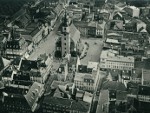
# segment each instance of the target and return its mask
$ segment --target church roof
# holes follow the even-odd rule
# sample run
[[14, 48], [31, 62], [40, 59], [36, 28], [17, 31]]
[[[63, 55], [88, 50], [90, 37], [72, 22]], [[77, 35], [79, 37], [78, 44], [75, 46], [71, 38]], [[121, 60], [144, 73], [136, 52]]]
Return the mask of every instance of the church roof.
[[78, 40], [79, 42], [80, 37], [80, 33], [78, 29], [76, 28], [74, 24], [72, 24], [68, 27], [70, 27], [70, 33], [69, 31], [71, 39], [72, 39], [76, 44]]

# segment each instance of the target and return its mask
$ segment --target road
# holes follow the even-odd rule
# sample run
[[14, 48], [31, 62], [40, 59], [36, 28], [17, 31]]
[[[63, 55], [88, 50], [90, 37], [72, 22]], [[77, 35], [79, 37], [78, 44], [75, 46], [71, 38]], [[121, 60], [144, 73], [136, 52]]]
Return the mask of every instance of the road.
[[103, 78], [107, 77], [106, 76], [106, 72], [102, 71], [101, 70], [99, 76], [100, 76], [98, 81], [97, 84], [95, 92], [93, 95], [93, 98], [92, 105], [90, 113], [95, 113], [97, 109], [98, 102], [101, 89], [103, 81]]

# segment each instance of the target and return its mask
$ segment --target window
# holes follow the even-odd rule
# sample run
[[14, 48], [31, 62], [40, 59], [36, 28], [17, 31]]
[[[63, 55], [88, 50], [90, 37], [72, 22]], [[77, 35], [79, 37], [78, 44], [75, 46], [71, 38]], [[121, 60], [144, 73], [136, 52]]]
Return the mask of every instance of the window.
[[66, 40], [66, 38], [63, 39]]
[[66, 43], [63, 44], [66, 45]]

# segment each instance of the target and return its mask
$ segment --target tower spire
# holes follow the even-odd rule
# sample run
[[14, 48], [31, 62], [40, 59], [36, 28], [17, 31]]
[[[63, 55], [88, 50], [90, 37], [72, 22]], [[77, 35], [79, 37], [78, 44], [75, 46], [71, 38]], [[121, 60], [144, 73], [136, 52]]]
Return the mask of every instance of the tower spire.
[[66, 27], [68, 26], [68, 21], [66, 9], [65, 8], [65, 13], [64, 17], [63, 26]]

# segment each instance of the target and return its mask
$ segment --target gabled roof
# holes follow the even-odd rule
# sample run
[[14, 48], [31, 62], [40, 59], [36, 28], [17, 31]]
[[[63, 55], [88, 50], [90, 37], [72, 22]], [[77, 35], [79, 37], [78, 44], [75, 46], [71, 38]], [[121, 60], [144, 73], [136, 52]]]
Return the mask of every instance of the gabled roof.
[[32, 86], [30, 88], [28, 92], [25, 96], [25, 98], [32, 110], [33, 111], [37, 108], [33, 108], [37, 106], [34, 106], [38, 99], [39, 98], [41, 97], [41, 93], [43, 92], [44, 85], [36, 82], [34, 82]]
[[102, 89], [115, 90], [125, 91], [126, 89], [125, 85], [123, 83], [114, 81], [107, 81], [103, 83], [102, 88]]
[[2, 57], [0, 57], [0, 71], [3, 69], [5, 69], [3, 68], [10, 64], [10, 61]]
[[80, 37], [80, 31], [73, 25], [75, 24], [72, 24], [68, 27], [70, 28], [70, 33], [69, 31], [70, 35], [70, 36], [75, 43], [77, 43], [79, 41]]

